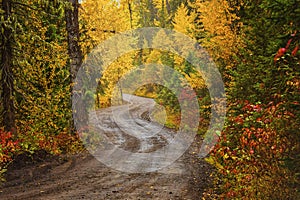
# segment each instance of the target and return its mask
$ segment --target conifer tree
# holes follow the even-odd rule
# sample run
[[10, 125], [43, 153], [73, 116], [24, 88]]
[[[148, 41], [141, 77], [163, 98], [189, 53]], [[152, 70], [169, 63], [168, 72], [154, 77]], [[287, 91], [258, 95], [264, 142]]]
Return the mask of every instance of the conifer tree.
[[1, 18], [3, 19], [1, 26], [0, 38], [2, 42], [1, 43], [1, 80], [2, 92], [1, 97], [3, 107], [3, 111], [2, 115], [3, 117], [2, 124], [6, 131], [15, 131], [15, 118], [14, 95], [14, 83], [15, 79], [13, 71], [14, 52], [15, 42], [14, 43], [17, 26], [17, 22], [12, 10], [13, 4], [13, 0], [2, 0], [1, 4], [2, 14]]

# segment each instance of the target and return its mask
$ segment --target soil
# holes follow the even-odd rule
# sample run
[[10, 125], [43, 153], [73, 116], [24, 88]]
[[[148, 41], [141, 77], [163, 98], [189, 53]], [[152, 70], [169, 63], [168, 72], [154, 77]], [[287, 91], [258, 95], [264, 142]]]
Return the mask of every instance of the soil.
[[10, 166], [6, 175], [6, 180], [0, 188], [0, 199], [5, 200], [50, 200], [92, 199], [109, 200], [120, 199], [124, 200], [129, 199], [138, 200], [155, 199], [166, 200], [189, 199], [194, 200], [203, 199], [203, 193], [209, 189], [211, 185], [210, 173], [212, 172], [212, 167], [207, 163], [199, 158], [196, 153], [201, 143], [200, 137], [196, 137], [195, 141], [184, 155], [177, 161], [168, 168], [158, 172], [135, 174], [130, 174], [112, 170], [101, 163], [86, 151], [70, 156], [52, 156], [44, 152], [38, 152], [31, 160], [24, 156], [17, 157], [15, 162]]
[[[128, 173], [117, 171], [108, 167], [99, 161], [87, 151], [83, 151], [75, 155], [66, 155], [56, 156], [50, 155], [43, 151], [39, 151], [30, 157], [27, 155], [21, 155], [15, 158], [13, 163], [9, 167], [5, 176], [6, 182], [2, 183], [0, 187], [0, 200], [62, 200], [87, 199], [112, 200], [119, 199], [124, 200], [128, 199], [137, 200], [159, 199], [160, 200], [181, 200], [188, 199], [192, 200], [207, 199], [207, 191], [211, 190], [212, 181], [210, 175], [213, 170], [211, 166], [198, 156], [202, 141], [201, 136], [196, 136], [193, 142], [187, 151], [177, 160], [167, 167], [155, 172]], [[115, 107], [114, 114], [112, 110], [106, 109], [97, 112], [97, 117], [90, 121], [95, 124], [100, 133], [101, 132], [119, 148], [136, 153], [140, 152], [145, 153], [152, 152], [171, 142], [174, 134], [171, 130], [166, 129], [155, 123], [151, 123], [151, 117], [144, 117], [151, 114], [154, 103], [149, 99], [137, 97], [132, 97], [130, 108], [121, 106]], [[143, 164], [137, 159], [133, 165]], [[158, 133], [154, 135], [150, 134]]]

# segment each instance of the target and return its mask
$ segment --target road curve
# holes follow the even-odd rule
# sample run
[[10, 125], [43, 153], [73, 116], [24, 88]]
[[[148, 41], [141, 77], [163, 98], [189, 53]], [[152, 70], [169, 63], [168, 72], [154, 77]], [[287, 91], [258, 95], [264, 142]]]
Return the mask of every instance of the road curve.
[[[101, 139], [101, 144], [93, 143], [89, 140], [86, 146], [93, 150], [92, 154], [99, 160], [108, 166], [121, 171], [135, 173], [156, 171], [168, 166], [178, 159], [185, 151], [188, 147], [187, 142], [179, 137], [177, 132], [166, 128], [155, 120], [153, 114], [160, 106], [156, 105], [155, 101], [151, 99], [127, 94], [123, 94], [123, 98], [126, 104], [114, 106], [107, 108], [98, 110], [90, 113], [90, 119], [89, 123], [95, 135], [95, 131]], [[159, 121], [165, 121], [165, 115], [161, 115], [163, 119], [156, 119]], [[98, 149], [94, 151], [96, 145]], [[93, 142], [98, 140], [92, 139]]]
[[[209, 190], [211, 167], [197, 156], [197, 152], [200, 148], [202, 141], [198, 135], [194, 142], [182, 156], [169, 166], [155, 172], [143, 173], [127, 173], [115, 170], [105, 165], [86, 151], [80, 154], [68, 157], [53, 157], [41, 159], [39, 162], [29, 163], [23, 161], [12, 164], [6, 175], [7, 182], [3, 183], [0, 187], [0, 200], [54, 200], [59, 199], [63, 200], [84, 199], [114, 200], [118, 199], [123, 200], [147, 200], [151, 199], [162, 200], [168, 199], [179, 200], [188, 199], [193, 200], [202, 199], [203, 192]], [[124, 99], [130, 103], [125, 105], [102, 109], [97, 111], [91, 115], [91, 121], [97, 129], [98, 132], [102, 134], [118, 149], [133, 153], [151, 153], [168, 145], [177, 134], [172, 131], [166, 129], [151, 119], [151, 112], [155, 103], [153, 100], [139, 97], [133, 97], [130, 101], [125, 94]]]

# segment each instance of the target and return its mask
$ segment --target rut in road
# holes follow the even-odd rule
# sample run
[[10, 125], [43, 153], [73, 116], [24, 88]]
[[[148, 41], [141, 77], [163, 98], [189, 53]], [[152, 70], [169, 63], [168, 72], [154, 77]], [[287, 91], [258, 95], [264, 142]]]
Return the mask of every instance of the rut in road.
[[[106, 109], [102, 109], [98, 111], [90, 112], [89, 122], [90, 130], [95, 133], [95, 137], [101, 138], [100, 142], [94, 138], [88, 140], [86, 144], [88, 148], [92, 152], [95, 157], [108, 166], [121, 171], [133, 173], [148, 172], [152, 172], [165, 167], [176, 161], [187, 149], [192, 142], [194, 138], [193, 132], [180, 129], [178, 131], [167, 129], [162, 125], [156, 121], [164, 121], [165, 119], [154, 120], [153, 113], [157, 107], [153, 99], [145, 98], [127, 94], [124, 94], [123, 97], [127, 104], [115, 106]], [[126, 147], [130, 146], [134, 152]], [[149, 113], [146, 115], [147, 121], [145, 118], [145, 113]]]
[[97, 131], [101, 131], [103, 137], [108, 137], [111, 142], [115, 145], [120, 148], [128, 146], [127, 143], [133, 141], [138, 146], [133, 150], [142, 153], [147, 152], [151, 152], [160, 147], [169, 144], [174, 137], [174, 131], [166, 129], [166, 128], [157, 122], [155, 122], [151, 115], [152, 112], [155, 108], [155, 103], [153, 99], [151, 99], [129, 95], [124, 94], [124, 100], [130, 103], [124, 105], [111, 107], [107, 109], [103, 109], [99, 111], [97, 111], [95, 117], [90, 120], [91, 124], [98, 128]]
[[[135, 200], [140, 199], [201, 199], [202, 193], [209, 188], [211, 181], [209, 177], [212, 169], [206, 162], [198, 158], [197, 153], [200, 148], [202, 140], [198, 135], [192, 144], [189, 148], [182, 156], [169, 166], [157, 171], [146, 173], [127, 173], [115, 170], [107, 166], [100, 162], [87, 152], [65, 158], [61, 157], [55, 157], [19, 168], [18, 163], [12, 165], [7, 174], [7, 182], [2, 185], [0, 189], [0, 199], [44, 199], [67, 199], [101, 199], [105, 200], [122, 199], [131, 199]], [[97, 117], [91, 120], [95, 127], [110, 140], [113, 145], [121, 149], [134, 153], [144, 153], [153, 152], [170, 143], [176, 134], [171, 130], [166, 129], [151, 119], [151, 110], [155, 104], [153, 100], [145, 98], [130, 96], [132, 103], [128, 104], [130, 109], [121, 106], [113, 108], [104, 109], [96, 112]], [[139, 131], [144, 131], [142, 135]]]

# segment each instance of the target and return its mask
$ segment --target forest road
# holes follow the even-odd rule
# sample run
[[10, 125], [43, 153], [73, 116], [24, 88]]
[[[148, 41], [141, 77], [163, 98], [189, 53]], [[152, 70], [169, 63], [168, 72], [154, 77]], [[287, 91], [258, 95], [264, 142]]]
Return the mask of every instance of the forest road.
[[[201, 147], [202, 139], [197, 135], [188, 149], [183, 155], [172, 164], [157, 171], [150, 168], [143, 172], [141, 170], [134, 173], [129, 173], [116, 170], [104, 163], [100, 161], [87, 151], [84, 151], [76, 155], [62, 156], [54, 156], [44, 155], [42, 151], [33, 162], [22, 158], [17, 159], [9, 168], [6, 174], [6, 181], [0, 186], [0, 200], [68, 200], [79, 199], [112, 200], [116, 199], [125, 200], [147, 200], [151, 199], [164, 200], [180, 200], [186, 199], [195, 200], [202, 199], [202, 193], [209, 189], [211, 182], [209, 174], [212, 172], [212, 167], [207, 163], [198, 157], [197, 153]], [[159, 121], [164, 119], [164, 114], [156, 118], [155, 113], [160, 107], [155, 104], [154, 100], [130, 95], [124, 95], [124, 99], [128, 104], [98, 110], [90, 116], [90, 121], [99, 133], [108, 140], [118, 149], [122, 149], [135, 155], [141, 153], [149, 153], [154, 152], [170, 143], [174, 137], [176, 132], [160, 125]], [[133, 162], [133, 166], [139, 165]], [[132, 168], [133, 172], [136, 168]]]

